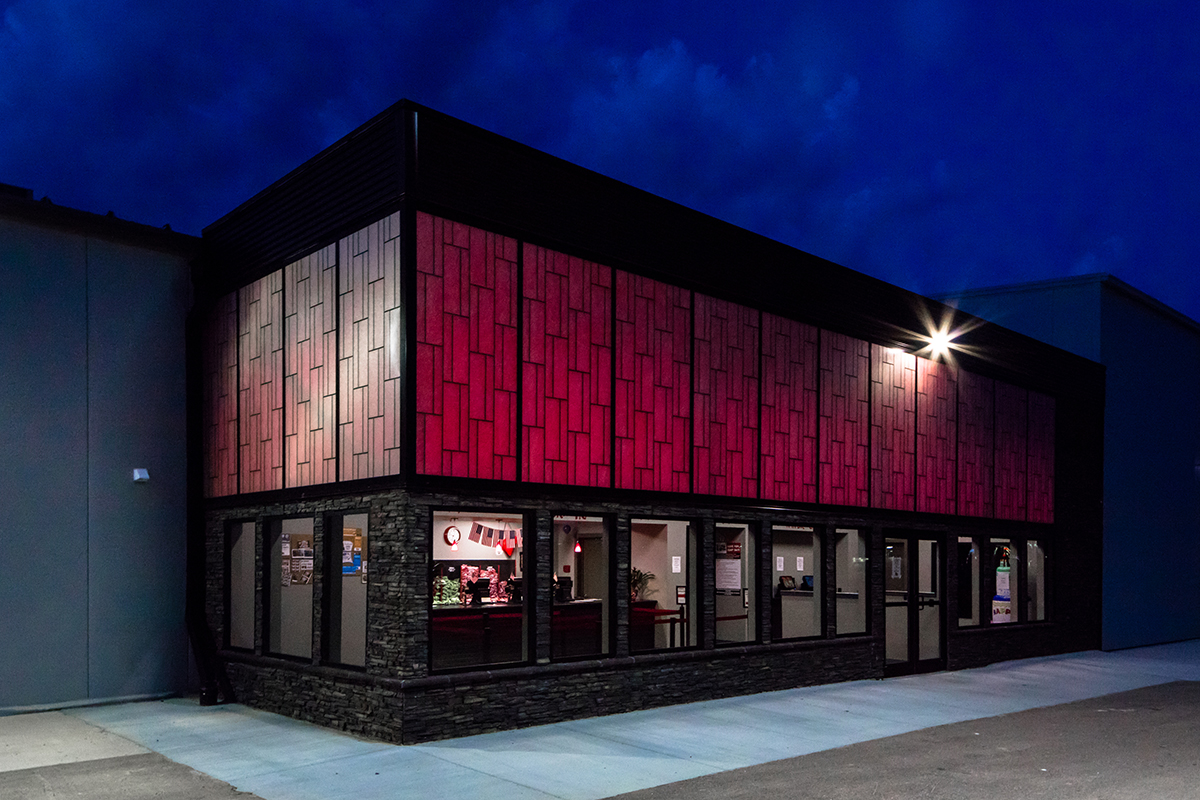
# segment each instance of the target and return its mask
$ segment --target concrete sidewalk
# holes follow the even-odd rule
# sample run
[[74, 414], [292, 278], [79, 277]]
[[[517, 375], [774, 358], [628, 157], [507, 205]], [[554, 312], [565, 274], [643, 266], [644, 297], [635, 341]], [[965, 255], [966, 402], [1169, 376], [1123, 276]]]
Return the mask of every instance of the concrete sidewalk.
[[[268, 800], [303, 798], [458, 798], [481, 790], [515, 800], [541, 798], [592, 800], [944, 725], [1013, 713], [1178, 681], [1200, 681], [1200, 640], [1110, 653], [1096, 651], [998, 664], [986, 668], [877, 681], [861, 681], [711, 701], [405, 747], [362, 740], [239, 705], [203, 707], [188, 699], [133, 703], [56, 712], [57, 716], [90, 726]], [[21, 717], [0, 718], [0, 766], [10, 739], [3, 731]]]

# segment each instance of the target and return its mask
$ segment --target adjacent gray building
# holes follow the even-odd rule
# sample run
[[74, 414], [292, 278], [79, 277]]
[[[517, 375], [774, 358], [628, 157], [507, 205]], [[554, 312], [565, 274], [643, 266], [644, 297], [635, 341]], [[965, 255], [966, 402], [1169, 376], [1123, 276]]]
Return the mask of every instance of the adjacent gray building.
[[[184, 622], [186, 547], [186, 449], [185, 322], [190, 303], [189, 263], [198, 239], [180, 234], [34, 200], [30, 191], [0, 184], [0, 425], [7, 435], [0, 456], [0, 538], [6, 548], [0, 572], [0, 710], [178, 692], [187, 686], [188, 644]], [[149, 480], [135, 481], [134, 470], [145, 470]]]
[[1076, 277], [958, 292], [941, 298], [966, 311], [1106, 365], [1107, 369], [1104, 482], [1103, 648], [1117, 649], [1200, 637], [1200, 324], [1113, 276], [1094, 274]]

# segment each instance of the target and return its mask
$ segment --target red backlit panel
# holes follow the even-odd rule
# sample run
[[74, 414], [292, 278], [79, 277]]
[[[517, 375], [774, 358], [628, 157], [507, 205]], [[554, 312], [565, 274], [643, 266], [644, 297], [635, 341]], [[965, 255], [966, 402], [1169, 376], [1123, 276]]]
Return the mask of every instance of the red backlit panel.
[[691, 324], [691, 294], [683, 289], [617, 270], [616, 275], [616, 391], [615, 403], [616, 463], [616, 486], [622, 488], [686, 492], [690, 490]]
[[958, 514], [968, 516], [991, 517], [994, 513], [994, 486], [995, 424], [994, 403], [995, 381], [964, 371], [959, 373], [958, 432]]
[[331, 245], [284, 268], [284, 443], [285, 485], [289, 487], [333, 482], [337, 480], [335, 436], [337, 339], [335, 293], [336, 289], [336, 246]]
[[1055, 399], [1035, 392], [1029, 392], [1028, 476], [1029, 490], [1029, 521], [1049, 523], [1054, 522], [1055, 427]]
[[762, 314], [762, 441], [762, 497], [766, 499], [802, 502], [816, 502], [817, 404], [817, 360], [818, 336], [816, 328], [769, 314]]
[[522, 480], [538, 482], [606, 487], [611, 484], [612, 360], [611, 306], [612, 296], [612, 268], [525, 243], [523, 254], [523, 341]]
[[422, 213], [417, 220], [417, 471], [426, 474], [506, 480], [517, 480], [517, 397], [519, 361], [517, 319], [517, 241], [476, 228]]
[[244, 493], [282, 488], [282, 403], [283, 385], [281, 324], [282, 320], [282, 273], [281, 269], [240, 289], [238, 304], [239, 408], [240, 490]]
[[1025, 520], [1027, 500], [1027, 425], [1028, 391], [996, 381], [996, 517], [1003, 519]]
[[237, 454], [238, 421], [237, 410], [238, 373], [237, 329], [237, 294], [231, 293], [217, 301], [206, 324], [204, 361], [205, 493], [208, 497], [233, 495], [238, 493]]
[[916, 356], [895, 349], [871, 345], [872, 400], [871, 477], [871, 505], [878, 508], [909, 510], [914, 509], [916, 424]]
[[338, 357], [339, 381], [339, 419], [340, 481], [399, 474], [401, 467], [400, 432], [400, 397], [402, 322], [400, 263], [400, 216], [397, 212], [339, 241], [339, 289], [340, 341]]
[[822, 331], [820, 335], [820, 359], [819, 498], [820, 503], [863, 506], [868, 505], [869, 347], [867, 342], [829, 331]]
[[921, 512], [951, 514], [955, 512], [957, 422], [957, 368], [946, 363], [917, 358], [917, 485], [916, 508]]
[[693, 490], [699, 493], [729, 496], [756, 497], [758, 492], [759, 336], [759, 311], [696, 293], [694, 322], [693, 418], [694, 422], [693, 465]]

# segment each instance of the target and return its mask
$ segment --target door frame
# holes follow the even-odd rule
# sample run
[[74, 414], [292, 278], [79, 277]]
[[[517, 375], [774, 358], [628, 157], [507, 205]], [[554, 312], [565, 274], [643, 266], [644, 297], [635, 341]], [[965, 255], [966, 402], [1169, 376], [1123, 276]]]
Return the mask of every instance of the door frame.
[[[948, 562], [947, 538], [944, 533], [928, 531], [893, 530], [884, 532], [883, 547], [885, 555], [883, 569], [888, 570], [886, 555], [889, 540], [903, 540], [906, 544], [908, 563], [906, 600], [890, 603], [885, 587], [884, 598], [883, 628], [885, 657], [884, 677], [939, 671], [946, 669], [947, 631], [948, 627], [947, 576]], [[920, 611], [931, 604], [918, 592], [919, 572], [919, 544], [923, 541], [932, 542], [936, 551], [932, 563], [937, 572], [936, 576], [939, 637], [937, 658], [920, 659]], [[888, 663], [886, 659], [887, 639], [888, 607], [906, 606], [908, 658], [902, 662]], [[884, 582], [886, 588], [886, 572]]]

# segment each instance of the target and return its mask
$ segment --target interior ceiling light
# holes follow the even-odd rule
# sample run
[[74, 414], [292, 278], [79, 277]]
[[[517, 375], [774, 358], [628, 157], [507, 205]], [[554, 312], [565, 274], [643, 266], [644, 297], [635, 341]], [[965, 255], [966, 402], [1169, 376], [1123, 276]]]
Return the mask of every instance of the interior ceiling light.
[[574, 546], [574, 552], [577, 553], [581, 553], [581, 545], [580, 543], [577, 539]]

